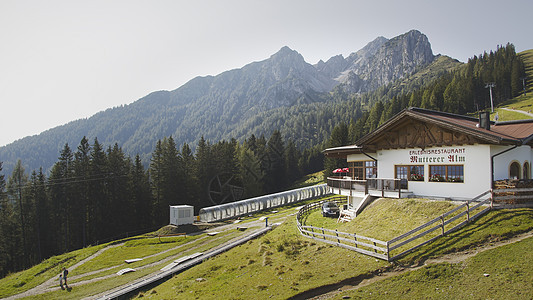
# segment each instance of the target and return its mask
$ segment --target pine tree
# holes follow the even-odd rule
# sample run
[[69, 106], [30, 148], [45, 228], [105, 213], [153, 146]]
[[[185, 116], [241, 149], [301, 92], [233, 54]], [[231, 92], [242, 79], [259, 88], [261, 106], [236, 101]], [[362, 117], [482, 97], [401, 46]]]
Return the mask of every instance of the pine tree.
[[135, 213], [136, 229], [146, 229], [152, 226], [150, 215], [151, 207], [151, 200], [150, 185], [148, 175], [145, 170], [139, 155], [137, 154], [135, 158], [134, 165], [130, 172], [130, 178], [131, 184], [129, 185], [133, 188], [132, 195], [133, 209]]
[[[20, 255], [20, 232], [19, 234], [17, 223], [13, 205], [13, 202], [8, 200], [5, 177], [3, 174], [0, 174], [0, 276], [4, 276], [13, 271], [18, 269], [16, 258]], [[2, 162], [0, 162], [0, 171], [2, 171]]]
[[296, 147], [294, 142], [290, 139], [285, 149], [284, 158], [285, 172], [287, 176], [287, 180], [290, 184], [300, 178], [301, 174], [298, 165], [300, 154]]
[[73, 155], [69, 146], [66, 143], [60, 154], [59, 160], [52, 168], [49, 179], [50, 199], [52, 213], [52, 217], [54, 224], [53, 229], [55, 234], [53, 235], [52, 239], [56, 247], [55, 253], [62, 253], [72, 249], [70, 243], [71, 225], [70, 223], [71, 219], [70, 214], [72, 210], [72, 203], [73, 187], [70, 183], [73, 177]]
[[107, 164], [107, 158], [104, 150], [97, 138], [95, 138], [93, 144], [90, 154], [90, 175], [92, 180], [89, 182], [90, 186], [89, 192], [88, 215], [90, 216], [88, 226], [88, 240], [93, 241], [97, 241], [110, 236], [109, 230], [110, 232], [109, 226], [106, 226], [107, 219], [105, 219], [106, 213], [109, 210], [107, 198], [106, 183], [106, 179], [108, 175]]
[[109, 205], [109, 209], [107, 215], [107, 224], [111, 226], [112, 230], [111, 235], [117, 235], [126, 232], [134, 224], [132, 223], [134, 216], [131, 207], [133, 206], [130, 185], [129, 187], [128, 175], [130, 172], [130, 161], [125, 156], [125, 155], [116, 142], [113, 147], [109, 147], [107, 151], [107, 168], [109, 172], [109, 175], [107, 179], [107, 188]]
[[50, 251], [51, 246], [49, 243], [49, 238], [50, 230], [49, 226], [50, 222], [48, 204], [48, 196], [46, 190], [46, 179], [41, 167], [38, 173], [33, 170], [30, 182], [30, 192], [34, 207], [34, 217], [33, 224], [35, 235], [35, 240], [36, 242], [35, 247], [36, 255], [34, 263], [38, 263], [44, 258], [48, 257], [52, 254]]
[[199, 184], [196, 170], [197, 168], [197, 162], [195, 157], [190, 147], [187, 143], [184, 143], [181, 151], [181, 155], [183, 162], [183, 172], [184, 176], [183, 181], [183, 203], [194, 206], [198, 206], [196, 202], [198, 197], [198, 186]]
[[90, 214], [89, 203], [90, 177], [90, 151], [91, 151], [89, 143], [86, 137], [84, 136], [81, 141], [74, 156], [74, 175], [77, 182], [75, 192], [76, 190], [77, 209], [74, 213], [75, 219], [78, 224], [76, 230], [81, 238], [81, 244], [84, 248], [87, 244], [87, 233], [90, 221], [93, 216]]
[[211, 146], [202, 136], [198, 143], [196, 150], [196, 160], [197, 164], [196, 175], [199, 184], [198, 187], [198, 207], [197, 209], [195, 205], [195, 211], [203, 207], [209, 206], [214, 204], [209, 200], [209, 183], [214, 174], [213, 173], [213, 161], [211, 153]]
[[266, 160], [265, 167], [265, 184], [266, 192], [269, 193], [277, 192], [286, 187], [286, 177], [284, 160], [283, 156], [285, 151], [285, 149], [281, 134], [277, 129], [272, 134], [269, 139], [267, 145], [265, 158]]
[[[334, 147], [345, 146], [349, 144], [348, 130], [348, 126], [344, 123], [340, 123], [332, 131], [330, 139], [328, 140], [327, 147], [330, 148]], [[334, 158], [330, 158], [326, 158], [324, 163], [325, 171], [324, 173], [326, 177], [332, 174], [332, 171], [337, 168], [343, 167], [346, 163], [346, 161], [342, 159]]]
[[154, 225], [161, 225], [163, 217], [163, 211], [165, 204], [163, 201], [162, 188], [163, 183], [164, 179], [163, 158], [163, 149], [161, 140], [159, 140], [156, 145], [154, 152], [153, 151], [149, 169], [151, 189], [153, 202], [152, 207], [152, 216]]
[[261, 167], [261, 161], [254, 152], [250, 149], [248, 149], [244, 146], [239, 148], [238, 153], [239, 170], [240, 178], [244, 192], [244, 197], [249, 198], [264, 194], [263, 193], [263, 184], [265, 175]]
[[16, 214], [18, 217], [18, 227], [20, 228], [22, 245], [20, 258], [22, 267], [27, 267], [29, 263], [27, 253], [28, 255], [28, 241], [27, 236], [28, 230], [25, 218], [27, 215], [27, 203], [25, 203], [26, 198], [25, 191], [25, 187], [28, 181], [28, 177], [20, 160], [18, 160], [13, 170], [12, 175], [8, 178], [7, 189], [10, 200], [17, 204], [17, 209]]
[[[4, 276], [11, 272], [21, 269], [18, 259], [21, 255], [20, 250], [21, 246], [20, 239], [20, 233], [18, 224], [13, 203], [13, 201], [9, 201], [6, 189], [6, 182], [3, 173], [0, 177], [0, 275]], [[2, 169], [2, 164], [0, 161], [0, 172]]]

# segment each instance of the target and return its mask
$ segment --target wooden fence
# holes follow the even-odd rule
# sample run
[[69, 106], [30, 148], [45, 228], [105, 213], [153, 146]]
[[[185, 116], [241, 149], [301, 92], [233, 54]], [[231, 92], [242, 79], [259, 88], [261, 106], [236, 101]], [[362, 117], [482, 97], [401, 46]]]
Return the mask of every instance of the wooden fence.
[[[388, 241], [384, 241], [351, 233], [346, 233], [323, 228], [305, 225], [305, 220], [308, 214], [317, 209], [320, 209], [323, 201], [307, 204], [298, 211], [297, 216], [297, 225], [301, 234], [307, 237], [330, 244], [342, 247], [388, 261], [393, 261], [429, 243], [438, 238], [454, 231], [460, 228], [489, 211], [492, 207], [492, 197], [479, 201], [483, 197], [493, 192], [490, 190], [483, 193], [469, 201], [410, 231], [400, 235]], [[421, 239], [439, 228], [440, 230], [436, 235], [428, 239]], [[340, 197], [333, 198], [335, 199], [325, 201], [341, 202]], [[465, 220], [456, 224], [454, 222], [465, 216]], [[473, 215], [470, 215], [477, 209], [482, 209]], [[483, 204], [488, 207], [482, 208]]]
[[336, 197], [331, 199], [307, 204], [300, 209], [297, 214], [297, 225], [301, 234], [310, 238], [323, 242], [346, 248], [355, 251], [382, 259], [387, 260], [387, 253], [386, 242], [376, 239], [367, 237], [360, 235], [341, 232], [336, 230], [332, 230], [324, 228], [304, 225], [305, 219], [313, 210], [321, 209], [322, 204], [325, 202], [336, 202], [339, 206], [346, 202], [346, 197]]

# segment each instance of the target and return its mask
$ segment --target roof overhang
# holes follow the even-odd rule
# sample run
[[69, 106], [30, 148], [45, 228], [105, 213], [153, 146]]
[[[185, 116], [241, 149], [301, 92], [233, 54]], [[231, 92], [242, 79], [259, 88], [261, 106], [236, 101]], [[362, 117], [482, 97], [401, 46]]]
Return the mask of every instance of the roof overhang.
[[324, 155], [331, 158], [345, 158], [350, 154], [357, 154], [364, 153], [361, 151], [363, 151], [362, 147], [355, 145], [351, 145], [349, 146], [345, 146], [329, 148], [323, 150]]

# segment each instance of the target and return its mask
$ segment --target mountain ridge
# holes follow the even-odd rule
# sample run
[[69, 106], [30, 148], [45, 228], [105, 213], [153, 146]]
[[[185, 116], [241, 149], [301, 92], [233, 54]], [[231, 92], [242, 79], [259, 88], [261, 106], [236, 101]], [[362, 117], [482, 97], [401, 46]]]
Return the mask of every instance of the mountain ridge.
[[0, 148], [0, 161], [4, 161], [4, 171], [9, 171], [17, 159], [21, 159], [24, 165], [31, 170], [42, 167], [47, 171], [55, 161], [62, 147], [67, 143], [74, 149], [84, 135], [90, 140], [97, 138], [102, 145], [110, 146], [116, 143], [131, 155], [140, 154], [145, 163], [158, 139], [172, 135], [178, 145], [185, 143], [194, 145], [201, 136], [213, 141], [232, 138], [242, 139], [239, 133], [251, 132], [237, 127], [271, 110], [315, 103], [327, 103], [328, 93], [338, 86], [348, 93], [364, 93], [399, 79], [430, 63], [434, 58], [427, 36], [416, 30], [412, 30], [391, 40], [379, 36], [364, 47], [345, 58], [341, 55], [333, 56], [325, 62], [321, 61], [314, 65], [307, 63], [301, 54], [286, 46], [262, 61], [252, 62], [240, 68], [229, 70], [214, 76], [195, 77], [183, 85], [171, 91], [155, 91], [130, 104], [108, 109], [85, 119], [76, 120], [48, 130], [38, 135], [27, 137]]

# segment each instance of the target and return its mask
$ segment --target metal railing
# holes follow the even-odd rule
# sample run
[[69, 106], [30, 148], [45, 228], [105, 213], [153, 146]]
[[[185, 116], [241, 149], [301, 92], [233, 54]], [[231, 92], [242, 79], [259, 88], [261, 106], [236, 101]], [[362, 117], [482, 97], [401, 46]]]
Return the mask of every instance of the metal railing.
[[392, 192], [398, 195], [399, 199], [401, 196], [401, 190], [408, 188], [406, 180], [398, 179], [374, 178], [369, 178], [365, 180], [358, 180], [345, 177], [334, 176], [326, 178], [328, 187], [335, 189], [339, 189], [339, 195], [342, 189], [351, 192], [361, 192], [365, 194], [371, 194], [374, 196], [379, 196], [384, 197], [386, 193]]

